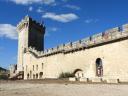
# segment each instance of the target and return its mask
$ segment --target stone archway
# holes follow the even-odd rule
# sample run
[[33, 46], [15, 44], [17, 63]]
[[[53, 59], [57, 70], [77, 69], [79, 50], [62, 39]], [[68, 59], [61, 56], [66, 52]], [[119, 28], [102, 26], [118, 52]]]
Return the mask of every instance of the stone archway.
[[96, 61], [96, 76], [101, 77], [103, 76], [103, 68], [102, 59], [101, 58], [97, 58]]
[[84, 77], [83, 74], [83, 70], [79, 69], [77, 69], [73, 72], [76, 78], [79, 78]]
[[42, 79], [43, 75], [43, 72], [40, 72], [39, 74], [39, 78]]

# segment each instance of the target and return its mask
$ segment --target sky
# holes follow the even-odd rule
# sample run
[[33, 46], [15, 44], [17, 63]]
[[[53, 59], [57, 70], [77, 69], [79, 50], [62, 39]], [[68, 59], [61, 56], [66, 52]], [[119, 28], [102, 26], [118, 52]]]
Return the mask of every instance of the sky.
[[127, 13], [128, 5], [128, 0], [0, 0], [0, 66], [6, 68], [8, 68], [10, 64], [17, 64], [17, 47], [18, 43], [17, 36], [18, 38], [18, 33], [16, 30], [16, 26], [21, 20], [23, 18], [27, 15], [28, 15], [39, 22], [43, 21], [46, 27], [45, 42], [45, 49], [49, 48], [54, 47], [61, 44], [75, 41], [79, 40], [97, 33], [104, 32], [105, 30], [120, 26], [124, 24], [128, 23], [128, 11]]

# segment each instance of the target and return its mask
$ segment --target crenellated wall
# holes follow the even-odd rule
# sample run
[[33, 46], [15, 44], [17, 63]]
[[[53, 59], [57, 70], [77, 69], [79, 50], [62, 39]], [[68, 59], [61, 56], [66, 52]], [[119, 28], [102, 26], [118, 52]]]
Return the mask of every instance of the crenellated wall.
[[67, 53], [71, 52], [75, 50], [75, 51], [77, 50], [86, 48], [100, 45], [103, 45], [110, 42], [120, 39], [124, 38], [128, 36], [128, 24], [123, 25], [122, 27], [118, 27], [107, 30], [105, 32], [101, 33], [85, 38], [81, 40], [79, 40], [75, 42], [71, 42], [64, 44], [58, 46], [53, 48], [47, 49], [46, 49], [43, 51], [37, 51], [35, 48], [29, 47], [28, 51], [32, 52], [33, 53], [38, 57], [46, 56], [51, 55], [53, 55], [61, 52], [62, 53]]

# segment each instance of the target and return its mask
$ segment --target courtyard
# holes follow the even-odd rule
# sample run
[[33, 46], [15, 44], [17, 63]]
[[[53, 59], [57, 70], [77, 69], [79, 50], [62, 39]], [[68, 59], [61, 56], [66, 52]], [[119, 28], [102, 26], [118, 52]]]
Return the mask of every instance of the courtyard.
[[38, 80], [34, 81], [34, 80], [32, 81], [0, 81], [0, 96], [128, 96], [128, 84], [91, 84], [76, 82], [72, 82], [60, 80], [61, 81], [51, 80]]

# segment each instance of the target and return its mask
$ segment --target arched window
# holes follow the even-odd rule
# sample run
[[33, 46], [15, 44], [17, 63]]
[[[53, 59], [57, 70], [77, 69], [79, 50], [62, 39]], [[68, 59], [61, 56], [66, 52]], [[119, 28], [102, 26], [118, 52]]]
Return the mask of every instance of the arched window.
[[96, 61], [96, 76], [101, 77], [103, 76], [103, 68], [102, 59], [101, 58], [97, 58]]

